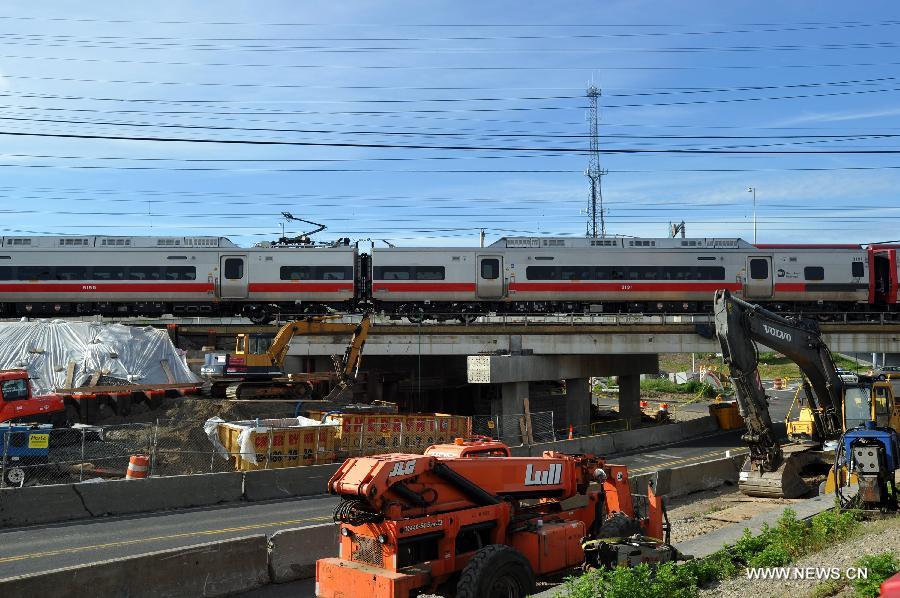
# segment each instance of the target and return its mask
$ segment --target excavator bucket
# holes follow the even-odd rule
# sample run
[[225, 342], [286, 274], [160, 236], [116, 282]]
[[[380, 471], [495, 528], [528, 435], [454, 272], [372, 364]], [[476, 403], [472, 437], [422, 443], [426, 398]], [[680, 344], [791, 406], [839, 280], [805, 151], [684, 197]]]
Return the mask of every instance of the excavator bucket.
[[769, 498], [797, 498], [808, 493], [811, 489], [805, 482], [800, 475], [801, 470], [808, 464], [808, 457], [802, 453], [787, 455], [779, 468], [770, 472], [761, 472], [753, 467], [749, 458], [745, 463], [739, 475], [739, 489], [744, 495]]

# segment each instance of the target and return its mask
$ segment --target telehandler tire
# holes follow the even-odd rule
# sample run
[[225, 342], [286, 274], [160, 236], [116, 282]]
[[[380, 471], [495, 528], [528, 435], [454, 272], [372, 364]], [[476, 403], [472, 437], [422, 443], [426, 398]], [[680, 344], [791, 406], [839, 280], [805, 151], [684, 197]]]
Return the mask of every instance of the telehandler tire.
[[457, 598], [524, 598], [533, 593], [535, 586], [535, 578], [530, 563], [520, 552], [509, 546], [496, 544], [486, 546], [475, 553], [463, 570], [457, 585]]

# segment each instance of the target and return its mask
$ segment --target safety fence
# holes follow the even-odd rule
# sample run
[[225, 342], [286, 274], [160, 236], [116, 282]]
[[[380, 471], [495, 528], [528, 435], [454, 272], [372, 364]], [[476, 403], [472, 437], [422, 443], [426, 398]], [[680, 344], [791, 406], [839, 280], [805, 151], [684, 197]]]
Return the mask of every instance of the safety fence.
[[347, 415], [333, 425], [299, 426], [296, 419], [233, 422], [162, 419], [153, 422], [60, 429], [32, 426], [17, 426], [0, 430], [0, 488], [124, 478], [133, 456], [147, 457], [147, 463], [137, 477], [179, 475], [278, 468], [339, 462], [348, 457], [393, 452], [422, 453], [428, 446], [472, 435], [470, 417], [432, 414], [428, 415], [391, 415], [355, 419]]
[[645, 411], [641, 422], [622, 419], [607, 419], [580, 426], [557, 425], [552, 411], [534, 412], [529, 414], [457, 416], [439, 414], [366, 416], [343, 415], [332, 425], [298, 426], [296, 419], [229, 422], [180, 419], [159, 419], [154, 422], [58, 429], [23, 426], [0, 428], [0, 488], [118, 479], [124, 478], [132, 457], [145, 456], [148, 462], [138, 468], [137, 476], [166, 476], [279, 468], [340, 462], [348, 457], [393, 452], [420, 454], [431, 444], [454, 442], [454, 438], [480, 436], [501, 440], [511, 446], [528, 445], [617, 432], [674, 421], [673, 404], [672, 414], [664, 421], [656, 421]]

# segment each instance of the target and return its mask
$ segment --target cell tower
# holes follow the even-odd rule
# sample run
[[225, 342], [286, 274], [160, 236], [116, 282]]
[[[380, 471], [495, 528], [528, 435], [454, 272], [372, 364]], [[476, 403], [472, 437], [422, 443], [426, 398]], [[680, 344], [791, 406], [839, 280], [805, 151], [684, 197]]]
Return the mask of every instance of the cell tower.
[[[606, 237], [605, 218], [602, 193], [601, 179], [608, 171], [600, 167], [598, 98], [601, 94], [601, 90], [592, 84], [587, 90], [586, 95], [590, 100], [589, 125], [589, 165], [584, 174], [590, 179], [590, 194], [588, 210], [588, 237]], [[599, 231], [598, 228], [598, 217], [599, 219]]]

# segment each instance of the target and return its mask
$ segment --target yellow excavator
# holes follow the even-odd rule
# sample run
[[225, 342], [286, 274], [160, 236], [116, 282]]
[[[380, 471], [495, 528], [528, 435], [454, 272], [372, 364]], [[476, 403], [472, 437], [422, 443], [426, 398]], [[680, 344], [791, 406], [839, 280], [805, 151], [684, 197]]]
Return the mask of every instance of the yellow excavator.
[[[750, 454], [739, 476], [739, 488], [745, 495], [792, 499], [811, 491], [800, 475], [803, 469], [817, 465], [832, 468], [836, 452], [830, 447], [849, 432], [868, 423], [886, 430], [900, 428], [900, 406], [889, 382], [860, 378], [856, 383], [842, 380], [830, 352], [822, 339], [815, 322], [783, 317], [733, 296], [726, 290], [719, 290], [714, 295], [714, 315], [716, 332], [747, 430], [742, 439], [749, 445]], [[782, 442], [773, 425], [768, 408], [768, 400], [759, 377], [757, 343], [765, 345], [783, 354], [798, 365], [804, 376], [805, 401], [798, 419], [786, 422], [790, 442]]]
[[[334, 400], [356, 380], [364, 346], [371, 326], [372, 314], [367, 312], [358, 323], [337, 322], [331, 321], [342, 317], [334, 315], [318, 316], [289, 322], [280, 328], [267, 348], [259, 344], [262, 339], [246, 334], [237, 334], [235, 352], [225, 358], [224, 377], [212, 381], [210, 395], [236, 400], [269, 399], [283, 399], [298, 400], [311, 398], [314, 383], [325, 381], [335, 382], [332, 390], [321, 400], [326, 401]], [[342, 358], [336, 361], [335, 371], [292, 374], [285, 374], [283, 365], [292, 339], [297, 336], [312, 335], [336, 335], [350, 334], [351, 338]]]

